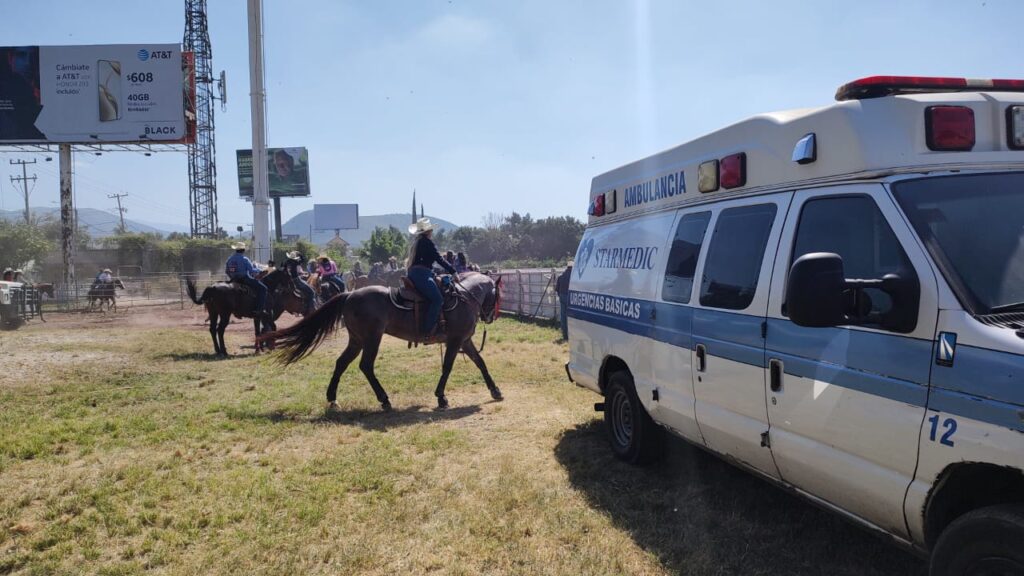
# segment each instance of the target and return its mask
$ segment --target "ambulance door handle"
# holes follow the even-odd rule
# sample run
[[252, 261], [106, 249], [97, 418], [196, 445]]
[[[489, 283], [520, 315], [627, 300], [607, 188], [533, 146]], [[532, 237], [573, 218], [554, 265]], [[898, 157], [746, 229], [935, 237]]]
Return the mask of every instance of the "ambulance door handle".
[[707, 365], [706, 350], [706, 346], [702, 344], [697, 344], [695, 348], [697, 364], [697, 372], [705, 372]]
[[769, 359], [770, 383], [770, 389], [774, 392], [782, 392], [783, 368], [783, 364], [781, 360], [777, 359]]

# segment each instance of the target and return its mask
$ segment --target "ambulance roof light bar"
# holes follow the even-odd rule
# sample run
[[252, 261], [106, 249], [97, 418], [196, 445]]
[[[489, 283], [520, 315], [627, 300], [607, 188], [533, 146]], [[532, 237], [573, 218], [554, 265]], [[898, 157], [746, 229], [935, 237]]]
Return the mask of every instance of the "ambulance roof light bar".
[[867, 99], [900, 94], [976, 91], [1024, 92], [1024, 80], [948, 78], [941, 77], [895, 76], [872, 76], [850, 82], [840, 87], [836, 92], [835, 99], [839, 101]]

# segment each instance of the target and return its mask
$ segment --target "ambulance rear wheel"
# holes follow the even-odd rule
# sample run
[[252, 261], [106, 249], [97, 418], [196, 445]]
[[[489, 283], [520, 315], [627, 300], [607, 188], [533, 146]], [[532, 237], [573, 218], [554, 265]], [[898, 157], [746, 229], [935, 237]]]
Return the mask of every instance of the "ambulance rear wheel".
[[1024, 574], [1024, 505], [990, 506], [970, 512], [953, 521], [941, 534], [934, 548], [931, 560], [930, 576], [1020, 576]]
[[605, 395], [605, 424], [609, 439], [616, 457], [632, 464], [646, 464], [658, 460], [663, 453], [664, 439], [664, 430], [654, 422], [643, 407], [636, 393], [631, 375], [623, 370], [612, 374], [609, 379]]

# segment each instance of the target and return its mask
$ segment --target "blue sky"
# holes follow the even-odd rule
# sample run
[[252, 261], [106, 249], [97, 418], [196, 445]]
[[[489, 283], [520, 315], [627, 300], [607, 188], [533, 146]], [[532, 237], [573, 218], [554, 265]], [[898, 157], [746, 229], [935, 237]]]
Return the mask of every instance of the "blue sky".
[[[829, 104], [838, 85], [865, 75], [892, 74], [1022, 78], [1020, 23], [1024, 20], [1024, 2], [1013, 0], [704, 1], [374, 0], [265, 0], [269, 145], [309, 147], [313, 198], [284, 200], [285, 219], [317, 203], [356, 202], [362, 215], [407, 211], [413, 187], [429, 213], [461, 224], [479, 225], [488, 212], [584, 216], [592, 176], [760, 112]], [[4, 45], [181, 42], [185, 22], [182, 1], [82, 1], [22, 0], [5, 2], [0, 34]], [[126, 191], [129, 218], [188, 226], [187, 164], [183, 152], [144, 157], [138, 154], [75, 155], [78, 205], [112, 210], [107, 194]], [[251, 145], [245, 0], [208, 0], [215, 69], [228, 71], [228, 110], [216, 112], [220, 222], [227, 230], [252, 222], [250, 205], [238, 199], [234, 153]], [[57, 163], [39, 161], [32, 205], [53, 205], [58, 199]], [[10, 153], [0, 155], [0, 184], [5, 209], [17, 209], [20, 201], [8, 181]]]

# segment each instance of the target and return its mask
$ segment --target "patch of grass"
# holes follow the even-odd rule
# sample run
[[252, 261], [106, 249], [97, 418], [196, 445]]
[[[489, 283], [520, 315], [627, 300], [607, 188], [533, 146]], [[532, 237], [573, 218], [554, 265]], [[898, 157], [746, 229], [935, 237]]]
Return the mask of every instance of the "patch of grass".
[[502, 318], [490, 327], [484, 357], [507, 400], [493, 403], [476, 368], [460, 357], [447, 387], [452, 409], [435, 412], [433, 392], [440, 369], [439, 347], [408, 349], [403, 342], [386, 338], [376, 370], [396, 409], [383, 414], [362, 374], [353, 365], [339, 384], [339, 412], [324, 412], [324, 392], [345, 337], [333, 338], [307, 360], [286, 369], [238, 347], [252, 343], [247, 325], [234, 325], [228, 333], [229, 360], [212, 360], [208, 332], [200, 325], [125, 330], [112, 323], [76, 327], [70, 337], [53, 318], [5, 336], [5, 347], [49, 360], [0, 388], [0, 573], [179, 574], [216, 573], [273, 574], [671, 574], [924, 574], [923, 564], [849, 525], [700, 452], [676, 443], [667, 462], [646, 470], [627, 466], [612, 459], [592, 409], [594, 396], [567, 383], [562, 365], [567, 354], [555, 328]]

